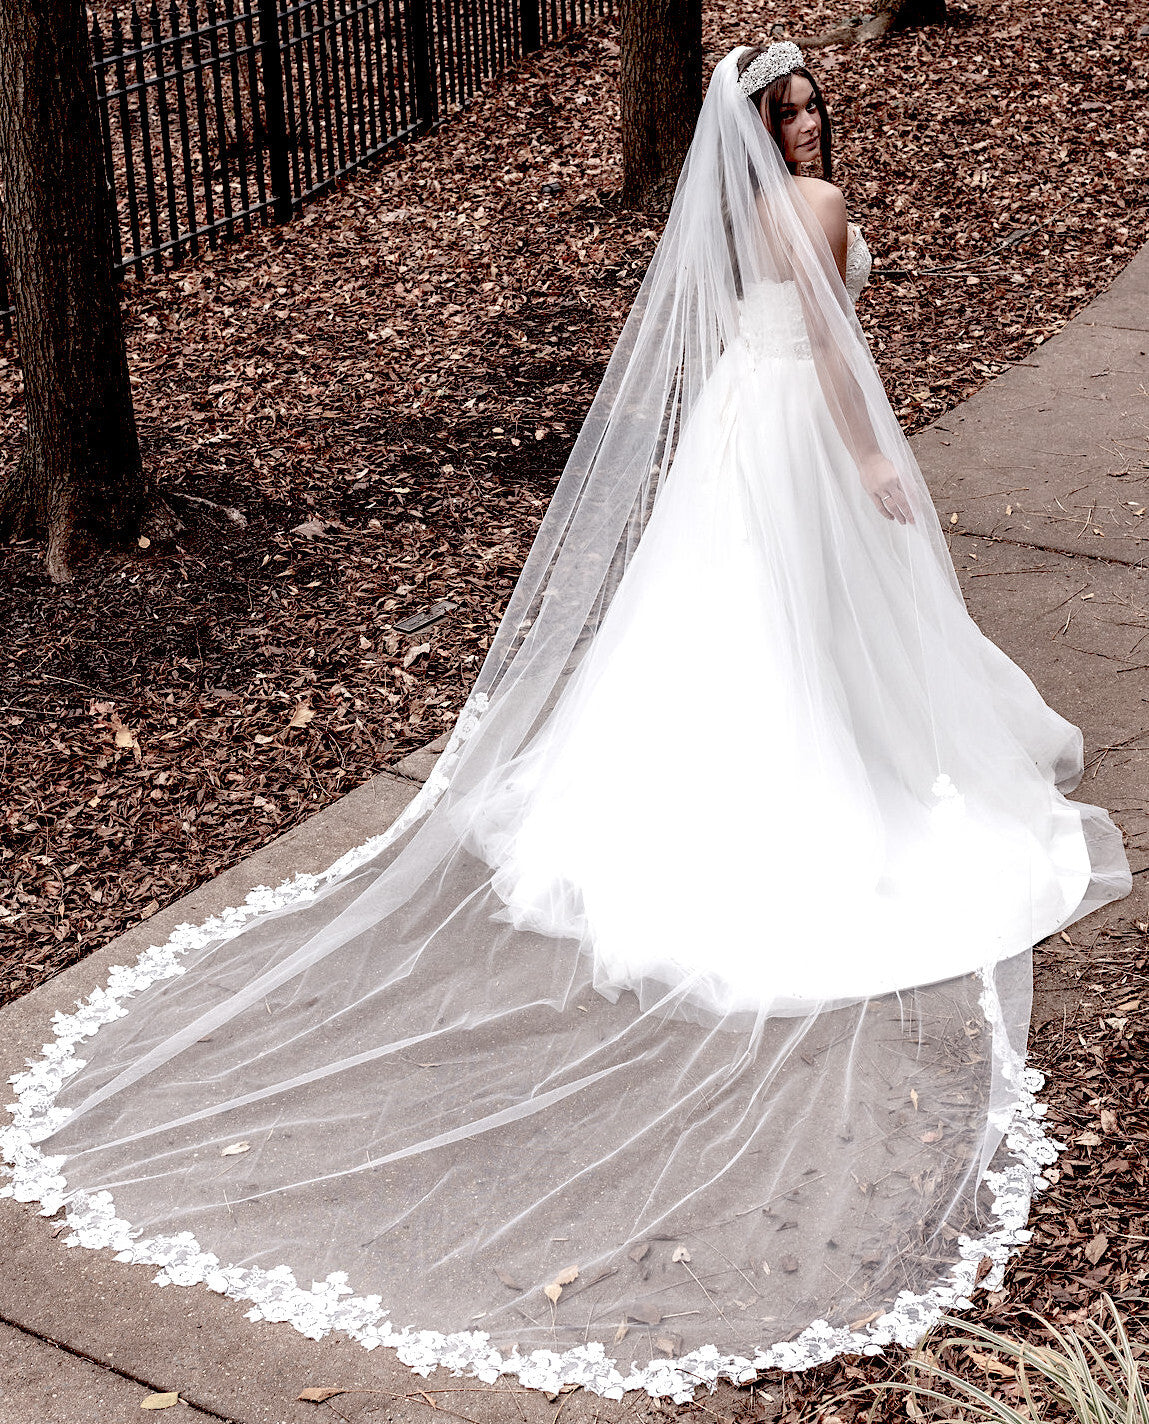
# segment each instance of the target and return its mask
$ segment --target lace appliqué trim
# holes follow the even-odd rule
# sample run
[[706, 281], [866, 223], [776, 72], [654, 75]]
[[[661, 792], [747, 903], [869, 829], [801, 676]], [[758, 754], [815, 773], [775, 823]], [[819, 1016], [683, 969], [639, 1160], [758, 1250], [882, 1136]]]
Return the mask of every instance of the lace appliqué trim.
[[[8, 1105], [13, 1124], [0, 1131], [0, 1157], [11, 1180], [0, 1192], [22, 1202], [40, 1202], [42, 1217], [64, 1212], [69, 1231], [64, 1246], [115, 1250], [117, 1261], [160, 1267], [153, 1280], [158, 1286], [197, 1284], [250, 1305], [248, 1319], [286, 1322], [311, 1340], [341, 1330], [370, 1350], [385, 1345], [416, 1373], [427, 1377], [437, 1366], [490, 1383], [514, 1375], [523, 1385], [554, 1393], [567, 1383], [615, 1400], [634, 1388], [681, 1403], [690, 1402], [698, 1385], [713, 1389], [722, 1377], [741, 1384], [767, 1369], [803, 1370], [845, 1354], [875, 1355], [892, 1343], [912, 1347], [948, 1310], [968, 1308], [975, 1283], [990, 1291], [1000, 1286], [1007, 1260], [1032, 1236], [1026, 1225], [1032, 1196], [1046, 1185], [1043, 1173], [1063, 1148], [1045, 1132], [1045, 1107], [1034, 1099], [1044, 1080], [1010, 1048], [991, 969], [982, 972], [981, 1007], [992, 1029], [997, 1070], [1014, 1095], [1011, 1105], [993, 1115], [992, 1124], [1002, 1132], [1009, 1161], [1000, 1169], [985, 1172], [994, 1227], [979, 1237], [959, 1237], [959, 1259], [943, 1282], [921, 1295], [902, 1291], [890, 1310], [859, 1331], [816, 1320], [795, 1339], [761, 1348], [750, 1358], [723, 1354], [710, 1345], [681, 1357], [621, 1370], [598, 1342], [560, 1353], [542, 1350], [503, 1356], [482, 1332], [445, 1333], [394, 1326], [379, 1296], [357, 1296], [341, 1271], [303, 1288], [286, 1265], [267, 1270], [229, 1266], [201, 1247], [191, 1232], [149, 1237], [117, 1215], [110, 1192], [68, 1192], [62, 1157], [44, 1154], [37, 1145], [59, 1127], [69, 1114], [54, 1103], [64, 1083], [85, 1065], [73, 1050], [107, 1023], [128, 1013], [124, 1002], [160, 980], [181, 974], [181, 956], [216, 939], [234, 937], [251, 917], [311, 898], [317, 889], [370, 860], [426, 812], [448, 784], [461, 744], [476, 727], [487, 700], [481, 695], [471, 698], [423, 791], [388, 831], [344, 856], [322, 875], [298, 875], [275, 890], [258, 887], [244, 904], [198, 926], [181, 925], [166, 945], [145, 950], [134, 966], [111, 968], [106, 988], [97, 989], [71, 1013], [53, 1017], [54, 1038], [27, 1070], [11, 1078], [18, 1102]], [[994, 1264], [979, 1283], [978, 1268], [987, 1256]]]
[[844, 284], [851, 301], [855, 304], [869, 279], [872, 269], [872, 258], [860, 228], [851, 222], [848, 226], [848, 241]]
[[740, 334], [754, 362], [771, 359], [788, 360], [812, 360], [812, 351], [796, 284], [792, 281], [782, 282], [763, 282], [750, 287], [742, 301], [740, 309]]

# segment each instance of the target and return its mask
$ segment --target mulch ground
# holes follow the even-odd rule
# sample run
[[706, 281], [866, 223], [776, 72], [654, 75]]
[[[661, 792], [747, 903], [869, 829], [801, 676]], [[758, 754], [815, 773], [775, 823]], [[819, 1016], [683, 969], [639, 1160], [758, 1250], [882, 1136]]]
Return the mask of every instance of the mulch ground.
[[[619, 208], [615, 33], [605, 21], [507, 73], [433, 136], [397, 151], [283, 228], [264, 230], [174, 272], [125, 285], [129, 348], [145, 462], [186, 525], [180, 535], [87, 565], [70, 586], [52, 588], [34, 545], [0, 548], [0, 766], [6, 791], [0, 835], [0, 1001], [19, 995], [449, 727], [479, 664], [655, 243], [662, 218]], [[1090, 7], [1080, 0], [953, 4], [951, 24], [812, 55], [835, 118], [835, 175], [876, 256], [875, 276], [858, 309], [894, 406], [907, 431], [927, 424], [1058, 329], [1118, 274], [1145, 237], [1149, 26], [1145, 0]], [[1013, 1266], [1009, 1293], [983, 1307], [995, 1323], [1023, 1329], [1029, 1307], [1071, 1318], [1108, 1288], [1127, 1300], [1145, 1291], [1146, 1093], [1145, 945], [1133, 930], [1097, 945], [1084, 970], [1097, 1013], [1079, 1003], [1081, 959], [1066, 949], [1068, 1025], [1037, 1040], [1038, 1065], [1053, 1069], [1052, 1115], [1073, 1148], [1036, 1216], [1037, 1245]], [[778, 1385], [773, 1411], [796, 1417], [846, 1390], [858, 1365], [842, 1363]], [[0, 479], [21, 447], [21, 388], [16, 347], [0, 343]], [[761, 33], [761, 12], [745, 1], [706, 8], [708, 58]], [[843, 18], [842, 8], [781, 2], [770, 18], [797, 40]], [[445, 599], [456, 609], [431, 627], [405, 636], [395, 622]], [[762, 1398], [728, 1392], [728, 1410], [766, 1410]]]

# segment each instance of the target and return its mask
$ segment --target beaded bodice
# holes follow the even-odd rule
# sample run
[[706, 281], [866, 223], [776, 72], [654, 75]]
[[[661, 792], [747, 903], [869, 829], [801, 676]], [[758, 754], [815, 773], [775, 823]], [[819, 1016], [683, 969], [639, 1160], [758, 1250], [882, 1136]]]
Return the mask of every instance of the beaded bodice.
[[[775, 359], [812, 360], [812, 353], [797, 287], [793, 281], [759, 283], [749, 288], [740, 305], [739, 332], [754, 360]], [[849, 224], [845, 284], [852, 303], [856, 300], [871, 273], [872, 259], [860, 230], [855, 224]]]

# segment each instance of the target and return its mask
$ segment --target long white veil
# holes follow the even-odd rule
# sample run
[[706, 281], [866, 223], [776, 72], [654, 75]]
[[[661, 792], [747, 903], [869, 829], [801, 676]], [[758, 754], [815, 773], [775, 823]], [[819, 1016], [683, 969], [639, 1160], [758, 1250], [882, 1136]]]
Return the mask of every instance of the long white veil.
[[[715, 69], [665, 232], [450, 746], [411, 813], [324, 878], [299, 883], [153, 951], [57, 1028], [57, 1044], [16, 1083], [21, 1103], [2, 1141], [20, 1195], [69, 1212], [75, 1238], [253, 1302], [253, 1315], [394, 1346], [408, 1362], [615, 1392], [638, 1385], [684, 1397], [696, 1381], [912, 1340], [972, 1287], [980, 1263], [1020, 1242], [1034, 1176], [1050, 1155], [1023, 1065], [1029, 1004], [1030, 944], [1123, 890], [1120, 840], [1101, 812], [1068, 806], [1057, 793], [1080, 775], [1080, 739], [968, 621], [927, 493], [884, 393], [826, 243], [752, 105], [738, 92], [735, 51]], [[1014, 844], [1068, 845], [1070, 900], [1053, 901], [1039, 878], [1005, 886], [1010, 915], [990, 923], [964, 893], [962, 835], [927, 910], [898, 925], [899, 953], [883, 958], [884, 930], [859, 909], [875, 853], [834, 803], [832, 766], [797, 765], [751, 705], [729, 703], [729, 663], [692, 644], [669, 652], [682, 693], [721, 721], [697, 730], [732, 747], [729, 765], [665, 795], [677, 847], [671, 875], [633, 845], [635, 913], [650, 924], [674, 921], [679, 894], [700, 954], [608, 963], [596, 950], [593, 915], [573, 902], [532, 923], [493, 882], [523, 782], [539, 785], [541, 749], [557, 746], [621, 588], [638, 586], [640, 540], [676, 481], [723, 464], [706, 442], [717, 391], [748, 399], [740, 369], [749, 308], [794, 349], [764, 356], [754, 379], [800, 431], [817, 401], [852, 486], [839, 492], [851, 519], [802, 504], [802, 484], [762, 499], [754, 518], [781, 523], [768, 597], [796, 634], [788, 716], [805, 733], [826, 715], [799, 651], [819, 638], [808, 590], [832, 588], [817, 616], [861, 649], [851, 675], [868, 690], [850, 723], [930, 836], [962, 817], [1007, 817]], [[632, 825], [644, 729], [617, 726], [619, 773], [599, 810], [603, 830]], [[859, 474], [878, 450], [892, 463], [917, 516], [909, 528], [881, 520]], [[715, 865], [713, 824], [745, 824], [746, 864]], [[905, 617], [891, 629], [867, 602], [875, 564]], [[733, 903], [754, 941], [735, 963], [722, 952]], [[766, 430], [760, 454], [766, 472], [784, 437]], [[879, 638], [895, 682], [864, 652]], [[702, 584], [682, 591], [696, 609], [716, 593]], [[707, 540], [704, 505], [692, 537]]]

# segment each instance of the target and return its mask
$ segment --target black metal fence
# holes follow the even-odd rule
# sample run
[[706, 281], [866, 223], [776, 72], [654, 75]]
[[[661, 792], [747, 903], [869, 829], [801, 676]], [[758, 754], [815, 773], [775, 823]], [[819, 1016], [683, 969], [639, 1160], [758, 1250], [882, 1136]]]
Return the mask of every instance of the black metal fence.
[[[127, 28], [116, 12], [108, 22], [92, 21], [91, 40], [106, 174], [117, 218], [113, 226], [117, 273], [154, 271], [266, 222], [287, 220], [302, 205], [396, 142], [428, 131], [515, 59], [613, 7], [613, 0], [184, 0], [184, 10], [173, 0], [164, 13], [153, 0], [144, 17], [133, 6]], [[4, 253], [0, 247], [0, 322], [9, 334], [12, 314]]]

